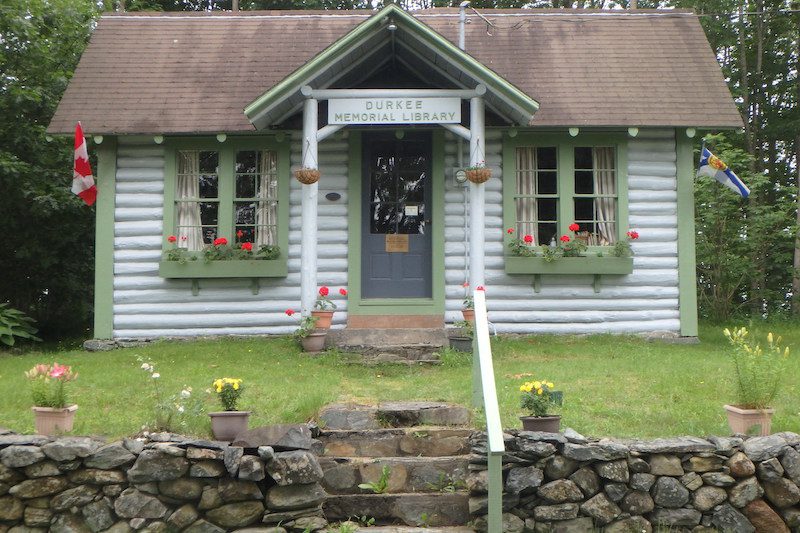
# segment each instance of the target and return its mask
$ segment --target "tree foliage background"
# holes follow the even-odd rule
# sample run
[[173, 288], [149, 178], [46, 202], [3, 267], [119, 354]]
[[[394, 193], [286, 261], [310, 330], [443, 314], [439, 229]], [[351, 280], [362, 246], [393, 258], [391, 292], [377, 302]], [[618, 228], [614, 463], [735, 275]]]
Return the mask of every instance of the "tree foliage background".
[[[745, 131], [706, 136], [707, 146], [729, 164], [752, 189], [750, 200], [743, 200], [707, 178], [696, 181], [698, 284], [701, 317], [719, 321], [739, 316], [774, 316], [800, 313], [800, 254], [798, 250], [798, 201], [800, 145], [800, 2], [793, 0], [641, 0], [638, 8], [691, 8], [698, 13], [745, 120]], [[0, 3], [0, 185], [0, 221], [4, 234], [0, 263], [0, 301], [7, 301], [39, 320], [44, 337], [90, 336], [93, 278], [94, 211], [70, 193], [72, 139], [46, 140], [45, 129], [85, 46], [96, 18], [102, 10], [229, 10], [234, 0], [6, 0]], [[240, 0], [240, 9], [373, 9], [382, 7], [387, 0]], [[509, 7], [544, 8], [630, 8], [630, 0], [472, 0], [473, 8]], [[458, 5], [458, 0], [397, 0], [406, 9]]]

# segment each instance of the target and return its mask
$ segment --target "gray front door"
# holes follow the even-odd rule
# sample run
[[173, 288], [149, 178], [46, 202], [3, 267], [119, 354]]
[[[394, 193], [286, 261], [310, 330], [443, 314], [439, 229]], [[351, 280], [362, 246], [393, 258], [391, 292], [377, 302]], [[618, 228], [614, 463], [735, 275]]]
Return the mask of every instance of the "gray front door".
[[362, 298], [432, 298], [432, 272], [430, 219], [432, 138], [429, 132], [409, 132], [401, 139], [397, 139], [394, 132], [364, 132], [363, 137], [363, 158], [362, 247]]

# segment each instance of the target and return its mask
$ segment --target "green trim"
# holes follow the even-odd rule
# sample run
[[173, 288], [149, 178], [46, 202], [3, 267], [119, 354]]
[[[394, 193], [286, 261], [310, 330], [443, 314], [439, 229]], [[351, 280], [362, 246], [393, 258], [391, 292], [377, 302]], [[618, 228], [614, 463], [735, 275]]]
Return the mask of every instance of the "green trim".
[[[573, 148], [584, 146], [614, 146], [616, 150], [617, 190], [617, 227], [618, 239], [623, 240], [628, 230], [628, 197], [627, 152], [628, 142], [627, 133], [608, 132], [596, 133], [581, 133], [576, 137], [572, 137], [565, 133], [542, 133], [520, 132], [514, 137], [503, 136], [503, 229], [516, 226], [516, 209], [514, 203], [514, 195], [516, 175], [516, 148], [526, 146], [553, 146], [557, 148], [558, 166], [559, 216], [558, 233], [562, 235], [569, 232], [568, 226], [573, 222], [574, 205], [572, 199], [574, 188], [574, 165]], [[589, 254], [599, 251], [607, 252], [611, 247], [594, 246], [589, 249]]]
[[98, 192], [96, 204], [94, 307], [94, 339], [111, 339], [113, 335], [114, 234], [115, 188], [117, 164], [117, 137], [105, 137], [103, 143], [97, 146], [98, 165], [96, 179]]
[[[176, 152], [182, 149], [205, 150], [214, 150], [219, 152], [219, 194], [218, 235], [234, 242], [233, 200], [235, 191], [234, 174], [235, 152], [239, 150], [273, 150], [277, 152], [278, 192], [278, 245], [282, 253], [278, 259], [270, 261], [227, 261], [226, 263], [268, 262], [283, 265], [269, 269], [262, 268], [258, 270], [268, 272], [260, 277], [273, 277], [286, 276], [288, 271], [287, 266], [289, 239], [289, 195], [291, 175], [290, 168], [290, 149], [288, 136], [282, 136], [278, 141], [274, 136], [248, 137], [229, 137], [222, 144], [213, 138], [204, 137], [188, 138], [168, 138], [165, 142], [165, 173], [162, 247], [165, 251], [167, 247], [166, 237], [175, 233], [175, 224]], [[196, 277], [253, 277], [252, 274], [242, 275], [238, 274], [227, 276], [213, 274]], [[161, 277], [194, 277], [181, 275], [164, 275], [159, 268]], [[177, 273], [181, 272], [169, 268], [163, 272]], [[208, 270], [198, 270], [199, 274], [211, 272]], [[230, 272], [246, 271], [232, 268]], [[183, 266], [197, 264], [193, 262]]]
[[629, 274], [633, 271], [633, 258], [587, 256], [583, 257], [562, 257], [549, 262], [542, 257], [529, 257], [505, 256], [505, 271], [510, 274], [616, 274], [620, 275]]
[[244, 112], [250, 121], [254, 122], [259, 115], [279, 101], [288, 98], [313, 76], [318, 70], [327, 68], [344, 55], [354, 49], [372, 31], [380, 31], [389, 16], [399, 26], [416, 34], [439, 51], [457, 63], [463, 71], [482, 81], [495, 92], [503, 96], [514, 107], [532, 117], [539, 107], [539, 103], [512, 84], [460, 49], [452, 43], [405, 11], [394, 4], [390, 4], [343, 36], [261, 96], [245, 107]]
[[696, 271], [694, 183], [695, 172], [694, 162], [693, 141], [687, 137], [683, 131], [676, 129], [677, 174], [678, 251], [680, 334], [687, 337], [697, 337], [698, 331], [697, 291]]
[[362, 179], [362, 131], [351, 131], [349, 137], [348, 204], [348, 313], [353, 315], [418, 314], [443, 315], [445, 308], [445, 254], [444, 247], [445, 239], [444, 230], [445, 220], [444, 131], [440, 128], [432, 132], [432, 195], [431, 202], [433, 230], [431, 235], [432, 257], [432, 298], [386, 299], [362, 299], [361, 293], [362, 253], [361, 243], [362, 231], [361, 223]]
[[201, 260], [182, 263], [175, 261], [160, 261], [159, 266], [159, 275], [164, 278], [187, 278], [191, 279], [204, 278], [252, 278], [285, 277], [288, 272], [286, 261], [277, 260], [238, 260], [205, 262]]

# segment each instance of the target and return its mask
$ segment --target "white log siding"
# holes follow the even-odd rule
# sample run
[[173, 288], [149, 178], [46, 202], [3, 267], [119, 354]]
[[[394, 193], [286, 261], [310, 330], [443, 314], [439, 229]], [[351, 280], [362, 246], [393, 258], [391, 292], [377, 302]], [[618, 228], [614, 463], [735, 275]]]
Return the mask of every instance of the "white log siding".
[[[642, 130], [636, 138], [628, 138], [629, 227], [639, 231], [641, 237], [634, 244], [634, 272], [626, 276], [603, 275], [601, 292], [594, 292], [593, 275], [541, 275], [541, 292], [534, 293], [531, 275], [506, 275], [503, 264], [505, 230], [502, 217], [502, 179], [491, 179], [486, 185], [486, 241], [485, 258], [487, 303], [490, 320], [500, 333], [631, 333], [663, 330], [680, 331], [677, 244], [677, 183], [676, 152], [673, 130]], [[464, 207], [461, 189], [448, 181], [446, 196], [446, 322], [459, 321], [463, 297], [464, 267]], [[496, 177], [501, 174], [502, 142], [500, 131], [487, 132], [486, 161]], [[457, 143], [449, 134], [446, 146], [446, 166], [456, 166]]]
[[[485, 270], [489, 319], [501, 333], [630, 333], [660, 330], [679, 331], [676, 193], [676, 154], [673, 130], [640, 130], [638, 137], [628, 140], [629, 226], [640, 231], [640, 239], [634, 243], [634, 272], [627, 276], [602, 276], [602, 291], [595, 294], [592, 276], [541, 276], [541, 293], [533, 292], [531, 275], [506, 275], [503, 268], [504, 234], [502, 214], [502, 181], [495, 178], [486, 183], [486, 244]], [[281, 185], [290, 184], [289, 246], [287, 278], [260, 279], [260, 294], [252, 295], [250, 279], [201, 279], [199, 295], [193, 296], [191, 280], [159, 278], [157, 269], [161, 258], [164, 173], [164, 147], [121, 136], [118, 149], [115, 220], [113, 336], [117, 338], [241, 334], [286, 334], [296, 329], [299, 315], [289, 317], [283, 312], [288, 308], [300, 310], [300, 281], [301, 196], [299, 182], [283, 175]], [[347, 285], [348, 209], [348, 140], [336, 134], [319, 145], [319, 162], [322, 175], [319, 187], [318, 284], [331, 286], [331, 296], [340, 308], [334, 317], [334, 327], [343, 327], [346, 321], [346, 301], [337, 290]], [[460, 319], [465, 263], [464, 191], [447, 175], [445, 197], [445, 231], [446, 323]], [[486, 130], [486, 162], [496, 177], [501, 175], [502, 132]], [[447, 133], [445, 169], [457, 166], [456, 138]], [[300, 166], [300, 132], [291, 137], [291, 168]], [[329, 192], [341, 193], [341, 199], [331, 202], [324, 197]]]

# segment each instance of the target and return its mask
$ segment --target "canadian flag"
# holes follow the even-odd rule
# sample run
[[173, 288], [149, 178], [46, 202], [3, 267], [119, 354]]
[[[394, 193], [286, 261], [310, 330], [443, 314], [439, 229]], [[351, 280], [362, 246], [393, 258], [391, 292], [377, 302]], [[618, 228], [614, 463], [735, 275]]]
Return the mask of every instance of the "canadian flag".
[[74, 153], [74, 164], [72, 192], [79, 196], [89, 207], [95, 203], [97, 192], [90, 165], [88, 158], [87, 148], [81, 124], [78, 122], [75, 130]]

